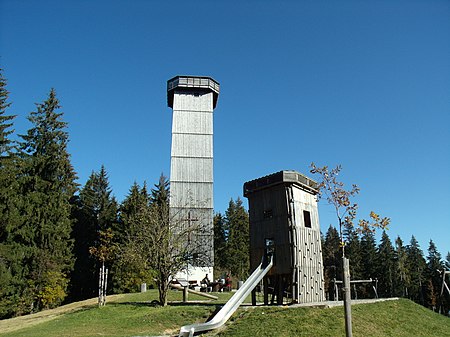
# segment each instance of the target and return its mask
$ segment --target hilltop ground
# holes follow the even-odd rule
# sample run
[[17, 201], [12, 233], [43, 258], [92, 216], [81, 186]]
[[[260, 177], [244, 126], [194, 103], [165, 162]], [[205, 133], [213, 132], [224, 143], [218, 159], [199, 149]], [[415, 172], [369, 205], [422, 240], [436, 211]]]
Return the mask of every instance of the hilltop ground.
[[[106, 307], [98, 308], [96, 298], [79, 302], [31, 315], [0, 321], [0, 336], [10, 337], [25, 336], [35, 337], [80, 336], [175, 336], [182, 325], [197, 322], [204, 322], [214, 311], [218, 305], [223, 304], [231, 295], [220, 293], [218, 301], [204, 301], [199, 297], [191, 295], [190, 299], [195, 302], [187, 304], [180, 303], [182, 293], [173, 291], [169, 294], [172, 304], [165, 308], [151, 306], [151, 301], [157, 298], [157, 292], [153, 290], [146, 293], [109, 296]], [[208, 336], [345, 336], [343, 310], [340, 306], [327, 308], [323, 306], [314, 308], [297, 306], [257, 307], [243, 306], [220, 331], [208, 332]], [[354, 337], [405, 336], [450, 337], [450, 318], [439, 315], [408, 300], [401, 299], [382, 302], [365, 304], [354, 304], [352, 308]]]

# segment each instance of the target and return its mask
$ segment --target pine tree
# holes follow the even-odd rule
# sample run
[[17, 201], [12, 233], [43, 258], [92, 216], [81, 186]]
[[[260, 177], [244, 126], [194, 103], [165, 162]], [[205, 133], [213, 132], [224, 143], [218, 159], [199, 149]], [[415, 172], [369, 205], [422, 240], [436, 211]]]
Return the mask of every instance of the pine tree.
[[169, 180], [165, 177], [163, 173], [161, 173], [158, 183], [159, 184], [155, 184], [153, 189], [151, 189], [151, 203], [160, 206], [164, 204], [169, 205], [170, 185]]
[[112, 191], [109, 185], [109, 179], [108, 175], [104, 166], [102, 164], [100, 171], [96, 176], [96, 180], [94, 186], [94, 190], [96, 194], [98, 202], [97, 203], [97, 208], [98, 230], [105, 230], [111, 228], [115, 230], [114, 236], [118, 236], [122, 234], [122, 230], [118, 228], [117, 223], [118, 225], [117, 217], [118, 219], [118, 204], [116, 200], [112, 195]]
[[9, 130], [13, 125], [12, 120], [16, 117], [6, 115], [6, 110], [10, 107], [11, 103], [8, 102], [9, 93], [6, 88], [7, 81], [3, 76], [3, 71], [0, 67], [0, 243], [5, 240], [7, 233], [7, 225], [9, 222], [9, 216], [10, 206], [8, 206], [8, 200], [13, 197], [14, 192], [12, 190], [15, 179], [15, 168], [12, 161], [11, 144], [9, 137], [15, 130]]
[[393, 247], [389, 237], [385, 231], [383, 231], [381, 240], [380, 244], [378, 248], [378, 270], [377, 272], [379, 281], [378, 286], [379, 284], [378, 292], [381, 297], [393, 297], [395, 292], [395, 288], [396, 272], [397, 271], [396, 264], [396, 260], [395, 251]]
[[144, 208], [149, 207], [150, 203], [150, 197], [147, 191], [147, 188], [145, 184], [142, 188], [135, 182], [130, 189], [128, 194], [125, 199], [120, 206], [119, 210], [120, 216], [120, 220], [123, 224], [127, 237], [133, 237], [135, 232], [135, 227], [139, 225], [139, 216]]
[[215, 214], [213, 219], [214, 233], [214, 260], [215, 272], [220, 272], [226, 269], [227, 251], [226, 247], [227, 243], [227, 235], [226, 222], [224, 216], [220, 212]]
[[328, 292], [327, 298], [334, 300], [335, 298], [335, 292], [333, 280], [342, 280], [342, 254], [340, 251], [340, 242], [339, 233], [336, 228], [330, 225], [325, 236], [324, 243], [322, 247], [323, 262], [324, 266], [324, 275], [325, 287], [327, 294]]
[[13, 119], [17, 116], [6, 115], [6, 112], [12, 103], [8, 102], [9, 94], [6, 88], [7, 83], [5, 78], [3, 76], [3, 69], [0, 68], [0, 243], [6, 239], [7, 233], [7, 225], [10, 221], [9, 218], [12, 206], [10, 201], [14, 198], [17, 193], [15, 181], [16, 175], [17, 174], [14, 160], [15, 158], [12, 152], [12, 141], [8, 138], [15, 130], [10, 129], [13, 125]]
[[226, 217], [226, 225], [229, 231], [227, 245], [227, 258], [226, 265], [228, 270], [239, 279], [245, 279], [248, 275], [250, 267], [249, 254], [249, 218], [248, 213], [243, 206], [242, 201], [239, 196], [235, 202], [233, 199], [230, 200], [228, 208], [225, 213]]
[[17, 116], [11, 115], [6, 115], [6, 110], [10, 107], [11, 103], [8, 101], [9, 93], [6, 88], [7, 82], [3, 75], [3, 70], [4, 69], [0, 68], [0, 159], [1, 157], [0, 166], [2, 163], [4, 158], [9, 156], [10, 152], [12, 148], [12, 141], [8, 138], [15, 130], [10, 129], [13, 125], [13, 119]]
[[445, 266], [447, 270], [450, 270], [450, 252], [448, 252], [446, 257]]
[[124, 239], [118, 243], [118, 257], [114, 264], [113, 269], [114, 277], [112, 287], [114, 293], [132, 292], [138, 290], [139, 285], [145, 282], [150, 286], [154, 284], [152, 276], [152, 271], [145, 267], [145, 264], [136, 259], [130, 258], [130, 252], [128, 249], [129, 244], [135, 240], [140, 227], [145, 220], [150, 211], [150, 199], [145, 182], [142, 188], [135, 182], [130, 189], [129, 193], [120, 206], [120, 221], [124, 229], [125, 235]]
[[441, 276], [440, 272], [444, 267], [440, 253], [439, 253], [435, 244], [432, 240], [430, 240], [428, 249], [427, 262], [426, 277], [428, 281], [427, 286], [427, 297], [426, 295], [427, 306], [435, 311], [437, 304], [440, 291], [441, 283]]
[[9, 98], [9, 93], [6, 88], [7, 83], [3, 75], [3, 70], [0, 68], [0, 319], [30, 311], [31, 299], [28, 304], [20, 300], [24, 298], [27, 291], [27, 261], [30, 249], [25, 245], [15, 241], [13, 233], [19, 227], [22, 220], [18, 209], [20, 197], [17, 178], [18, 171], [16, 155], [14, 151], [13, 144], [9, 137], [13, 134], [14, 130], [12, 129], [14, 116], [10, 115], [6, 115], [7, 111], [11, 104], [8, 100]]
[[67, 123], [62, 120], [63, 113], [57, 111], [60, 107], [54, 90], [52, 88], [46, 101], [40, 104], [36, 104], [36, 111], [31, 112], [28, 118], [33, 126], [26, 134], [21, 136], [22, 140], [20, 144], [20, 159], [21, 171], [19, 179], [20, 191], [22, 198], [20, 209], [23, 217], [21, 226], [14, 232], [15, 240], [26, 244], [34, 249], [29, 266], [29, 277], [28, 281], [33, 299], [34, 309], [53, 307], [60, 304], [67, 295], [68, 275], [73, 267], [72, 242], [70, 235], [72, 230], [71, 209], [70, 201], [77, 187], [75, 182], [76, 176], [70, 161], [70, 156], [67, 151], [68, 135], [66, 131]]
[[361, 250], [361, 255], [362, 273], [361, 277], [364, 279], [374, 278], [377, 277], [377, 267], [376, 269], [377, 261], [377, 253], [375, 237], [373, 232], [369, 231], [370, 232], [364, 232], [361, 236], [360, 246]]
[[352, 224], [346, 223], [344, 226], [344, 239], [346, 243], [345, 248], [345, 253], [346, 257], [350, 260], [350, 269], [351, 279], [354, 280], [362, 279], [363, 269], [362, 264], [361, 245], [358, 233]]
[[396, 247], [396, 273], [397, 277], [396, 286], [396, 296], [402, 296], [408, 298], [409, 296], [409, 291], [408, 291], [410, 284], [410, 273], [408, 267], [408, 256], [402, 240], [399, 235], [395, 241]]
[[410, 278], [409, 297], [416, 302], [422, 305], [425, 305], [424, 290], [425, 285], [426, 287], [425, 280], [426, 262], [424, 257], [423, 252], [420, 248], [418, 241], [412, 236], [410, 243], [406, 248], [407, 258], [407, 267], [409, 271]]
[[97, 275], [101, 263], [92, 256], [89, 252], [91, 247], [99, 247], [101, 243], [102, 232], [104, 234], [110, 229], [114, 239], [122, 234], [118, 219], [118, 208], [116, 200], [112, 195], [107, 173], [103, 164], [99, 172], [92, 172], [77, 198], [76, 221], [73, 233], [75, 244], [76, 264], [72, 279], [72, 291], [73, 299], [82, 299], [92, 297], [96, 295], [98, 288], [98, 282]]
[[[360, 244], [361, 254], [361, 279], [375, 279], [377, 276], [377, 253], [375, 237], [373, 231], [367, 231], [362, 233], [361, 238]], [[369, 297], [373, 298], [374, 295], [373, 292], [372, 284], [360, 284], [358, 288], [359, 293], [361, 293], [358, 297]]]

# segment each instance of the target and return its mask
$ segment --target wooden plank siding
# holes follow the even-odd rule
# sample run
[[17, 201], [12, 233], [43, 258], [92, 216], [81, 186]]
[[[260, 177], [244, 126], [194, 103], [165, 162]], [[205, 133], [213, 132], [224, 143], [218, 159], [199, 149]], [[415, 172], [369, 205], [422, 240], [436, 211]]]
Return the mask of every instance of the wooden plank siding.
[[325, 300], [324, 288], [323, 265], [320, 230], [317, 202], [316, 197], [317, 191], [315, 182], [295, 171], [282, 171], [248, 182], [244, 184], [244, 195], [248, 198], [249, 204], [250, 228], [250, 252], [252, 269], [257, 266], [264, 252], [265, 239], [275, 239], [275, 263], [267, 277], [286, 276], [291, 279], [289, 292], [294, 303], [303, 303], [320, 302]]
[[[171, 168], [170, 173], [170, 206], [171, 214], [181, 221], [185, 221], [189, 216], [197, 221], [196, 225], [205, 229], [201, 234], [192, 236], [188, 239], [202, 242], [202, 254], [209, 255], [209, 263], [202, 263], [189, 267], [207, 267], [211, 275], [214, 255], [213, 242], [213, 145], [213, 113], [219, 90], [219, 84], [209, 77], [185, 76], [178, 76], [168, 81], [168, 104], [173, 109], [172, 118]], [[195, 269], [191, 272], [195, 275]], [[205, 269], [201, 269], [202, 274]]]

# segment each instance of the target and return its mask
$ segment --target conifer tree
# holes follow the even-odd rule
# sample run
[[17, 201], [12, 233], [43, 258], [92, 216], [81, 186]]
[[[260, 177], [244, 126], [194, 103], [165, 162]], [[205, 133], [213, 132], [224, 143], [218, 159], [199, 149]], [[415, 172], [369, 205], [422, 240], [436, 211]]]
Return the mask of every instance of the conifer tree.
[[151, 203], [154, 204], [156, 203], [159, 206], [170, 203], [169, 202], [170, 187], [170, 183], [166, 176], [165, 178], [163, 173], [161, 173], [158, 183], [159, 184], [155, 184], [153, 189], [151, 189]]
[[74, 250], [77, 258], [74, 273], [72, 279], [72, 291], [74, 299], [83, 299], [92, 297], [96, 295], [98, 288], [97, 274], [101, 263], [93, 255], [89, 253], [91, 247], [99, 247], [101, 243], [101, 239], [109, 229], [113, 238], [119, 236], [121, 232], [117, 220], [118, 216], [117, 203], [115, 199], [112, 195], [107, 173], [103, 164], [99, 172], [92, 172], [77, 198], [76, 221], [73, 234], [75, 241], [75, 246]]
[[407, 259], [407, 264], [410, 276], [410, 280], [409, 295], [411, 299], [420, 304], [423, 305], [425, 304], [424, 291], [425, 284], [425, 280], [426, 262], [419, 244], [413, 235], [410, 242], [410, 244], [406, 247]]
[[[360, 246], [361, 256], [360, 264], [361, 272], [360, 278], [366, 280], [371, 279], [375, 279], [377, 276], [377, 249], [376, 245], [375, 236], [372, 231], [366, 231], [361, 234]], [[358, 298], [363, 297], [369, 297], [373, 298], [374, 295], [373, 292], [372, 284], [364, 284], [354, 285], [354, 287], [358, 287]]]
[[361, 278], [364, 279], [375, 278], [377, 273], [377, 267], [376, 269], [377, 259], [377, 253], [375, 237], [373, 232], [370, 231], [362, 233], [361, 238], [360, 244], [361, 252], [361, 257], [362, 273]]
[[430, 240], [428, 249], [427, 260], [426, 277], [428, 281], [427, 284], [427, 294], [426, 298], [428, 307], [435, 310], [438, 304], [438, 298], [440, 293], [441, 283], [441, 276], [440, 272], [444, 267], [441, 256], [433, 240]]
[[226, 211], [226, 225], [229, 230], [227, 244], [227, 263], [226, 261], [227, 268], [233, 275], [242, 280], [248, 276], [250, 266], [249, 255], [249, 218], [248, 213], [243, 206], [242, 200], [238, 197], [236, 201], [232, 199], [230, 200], [228, 209]]
[[336, 228], [330, 225], [326, 233], [324, 243], [322, 247], [322, 251], [324, 268], [324, 273], [325, 289], [328, 294], [327, 298], [334, 300], [335, 298], [335, 294], [334, 283], [332, 282], [334, 279], [341, 280], [342, 276], [342, 255], [340, 252], [340, 241], [339, 233]]
[[0, 156], [1, 160], [0, 165], [1, 165], [5, 157], [9, 156], [12, 146], [12, 141], [8, 138], [14, 131], [13, 129], [9, 129], [13, 126], [13, 119], [17, 116], [11, 115], [6, 115], [6, 110], [10, 107], [11, 103], [8, 101], [9, 97], [9, 93], [6, 88], [7, 82], [3, 75], [3, 70], [4, 69], [0, 68]]
[[29, 270], [28, 281], [33, 299], [33, 310], [57, 306], [64, 300], [67, 295], [68, 275], [73, 267], [72, 242], [70, 235], [72, 230], [71, 209], [70, 201], [77, 187], [75, 182], [76, 176], [70, 161], [70, 156], [67, 151], [68, 135], [66, 131], [67, 123], [62, 120], [63, 113], [58, 111], [60, 107], [53, 88], [44, 102], [36, 105], [36, 111], [31, 112], [28, 118], [32, 125], [26, 134], [21, 136], [22, 140], [20, 144], [20, 164], [21, 170], [19, 179], [20, 191], [22, 202], [20, 206], [22, 221], [20, 227], [14, 230], [15, 240], [24, 243], [33, 250], [28, 266]]
[[385, 231], [383, 231], [381, 240], [380, 244], [378, 248], [378, 266], [377, 271], [379, 283], [378, 284], [378, 292], [380, 297], [393, 297], [395, 292], [395, 288], [396, 272], [397, 271], [396, 264], [396, 260], [395, 251], [393, 247], [389, 237]]
[[408, 267], [408, 258], [405, 246], [404, 248], [402, 239], [398, 236], [395, 242], [396, 248], [396, 273], [397, 277], [396, 286], [396, 295], [408, 298], [409, 294], [408, 290], [410, 285], [410, 275]]
[[140, 230], [140, 227], [150, 212], [150, 199], [145, 182], [142, 188], [135, 182], [130, 189], [129, 193], [120, 206], [120, 221], [124, 229], [125, 235], [124, 239], [118, 243], [118, 257], [114, 264], [113, 269], [114, 278], [113, 280], [113, 292], [118, 293], [137, 291], [140, 285], [145, 282], [150, 286], [154, 284], [152, 276], [152, 271], [148, 269], [144, 263], [138, 259], [131, 258], [128, 248], [130, 244], [136, 237]]
[[226, 267], [227, 251], [226, 247], [227, 243], [226, 226], [226, 222], [224, 216], [220, 212], [215, 214], [213, 219], [214, 233], [214, 261], [215, 271], [223, 271]]
[[3, 75], [3, 71], [0, 67], [0, 319], [9, 317], [20, 313], [29, 311], [29, 305], [32, 301], [26, 304], [20, 300], [27, 290], [26, 277], [27, 273], [26, 264], [28, 253], [24, 252], [29, 249], [20, 242], [16, 242], [12, 234], [16, 228], [20, 227], [21, 220], [20, 213], [18, 209], [20, 196], [19, 194], [17, 176], [17, 160], [13, 147], [13, 143], [9, 137], [13, 134], [14, 130], [12, 129], [14, 116], [6, 114], [11, 104], [9, 101], [9, 93], [6, 88], [7, 82]]
[[356, 280], [362, 278], [363, 270], [362, 264], [361, 245], [358, 232], [351, 223], [344, 223], [344, 232], [343, 234], [345, 242], [345, 253], [346, 257], [350, 260], [350, 270], [351, 278]]
[[12, 146], [9, 137], [14, 131], [10, 129], [13, 125], [12, 121], [16, 116], [6, 115], [6, 111], [10, 107], [11, 103], [8, 101], [9, 93], [6, 88], [7, 83], [5, 78], [3, 76], [3, 69], [0, 68], [0, 244], [6, 238], [7, 224], [9, 221], [9, 213], [8, 200], [14, 197], [12, 189], [15, 179], [15, 168], [12, 162], [11, 153]]
[[135, 227], [139, 225], [139, 216], [144, 208], [149, 207], [150, 203], [150, 197], [147, 191], [147, 188], [145, 182], [142, 188], [135, 182], [131, 187], [128, 194], [120, 206], [119, 211], [119, 216], [124, 228], [125, 228], [126, 236], [127, 237], [133, 236], [135, 232]]

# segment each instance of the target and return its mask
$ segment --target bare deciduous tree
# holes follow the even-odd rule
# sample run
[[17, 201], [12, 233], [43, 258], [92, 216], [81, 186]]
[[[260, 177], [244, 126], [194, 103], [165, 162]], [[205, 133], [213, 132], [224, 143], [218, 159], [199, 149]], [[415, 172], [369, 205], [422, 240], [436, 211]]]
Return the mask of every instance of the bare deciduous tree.
[[153, 270], [153, 274], [159, 291], [159, 303], [164, 306], [167, 305], [167, 295], [169, 288], [171, 279], [178, 273], [184, 270], [188, 264], [201, 265], [211, 265], [209, 250], [205, 249], [211, 240], [211, 235], [204, 221], [188, 221], [180, 214], [171, 214], [174, 212], [169, 212], [169, 207], [168, 203], [154, 203], [142, 212], [141, 217], [141, 224], [137, 229], [134, 237], [131, 237], [126, 248], [127, 252], [126, 255], [128, 259], [134, 259], [139, 261], [146, 269]]

